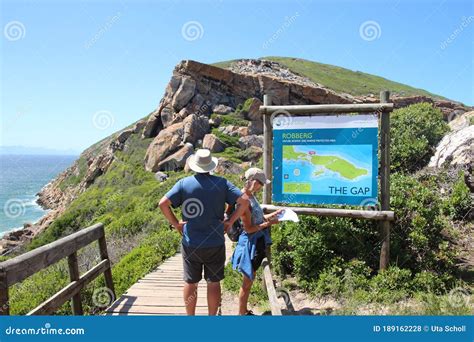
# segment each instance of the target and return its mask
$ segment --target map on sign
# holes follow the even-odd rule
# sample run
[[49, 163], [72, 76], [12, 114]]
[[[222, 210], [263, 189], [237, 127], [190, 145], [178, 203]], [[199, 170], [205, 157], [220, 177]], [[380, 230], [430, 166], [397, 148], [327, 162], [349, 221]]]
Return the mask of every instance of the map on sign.
[[298, 203], [345, 204], [368, 205], [368, 201], [377, 202], [377, 127], [378, 123], [377, 118], [371, 115], [341, 115], [339, 116], [288, 117], [274, 119], [273, 202]]

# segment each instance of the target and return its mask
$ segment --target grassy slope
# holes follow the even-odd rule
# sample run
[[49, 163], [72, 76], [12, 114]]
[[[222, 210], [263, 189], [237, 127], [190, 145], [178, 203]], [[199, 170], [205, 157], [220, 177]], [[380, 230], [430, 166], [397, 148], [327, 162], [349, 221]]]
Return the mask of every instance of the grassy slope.
[[[393, 94], [399, 94], [404, 96], [415, 95], [423, 95], [438, 98], [443, 98], [442, 96], [431, 93], [425, 90], [416, 88], [377, 76], [332, 65], [315, 62], [297, 58], [268, 56], [261, 59], [271, 60], [279, 63], [285, 66], [294, 72], [303, 76], [307, 77], [314, 82], [319, 83], [337, 92], [347, 93], [356, 96], [372, 94], [378, 94], [381, 90], [386, 89], [390, 90]], [[234, 60], [215, 63], [213, 65], [223, 68], [228, 68]]]

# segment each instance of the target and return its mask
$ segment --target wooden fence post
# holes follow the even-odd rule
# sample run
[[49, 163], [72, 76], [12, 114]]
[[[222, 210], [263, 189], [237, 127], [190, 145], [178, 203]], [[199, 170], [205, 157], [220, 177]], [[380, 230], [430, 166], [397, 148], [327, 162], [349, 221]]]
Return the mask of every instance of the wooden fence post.
[[9, 300], [8, 287], [7, 278], [6, 280], [7, 273], [2, 269], [0, 269], [0, 315], [9, 315]]
[[[77, 252], [74, 252], [68, 256], [69, 275], [70, 277], [71, 282], [76, 281], [80, 279], [79, 266], [78, 268]], [[72, 297], [72, 310], [74, 315], [83, 315], [83, 311], [80, 292], [79, 292]]]
[[[263, 119], [264, 140], [263, 153], [263, 162], [264, 172], [267, 178], [273, 181], [272, 179], [273, 167], [272, 163], [273, 153], [273, 135], [272, 118], [269, 113], [265, 112]], [[265, 185], [263, 191], [263, 204], [271, 204], [272, 190], [272, 183]], [[263, 100], [264, 106], [271, 106], [271, 99], [270, 95], [264, 95]], [[266, 256], [268, 260], [269, 265], [271, 265], [271, 248], [269, 245], [266, 249]], [[268, 228], [270, 236], [271, 236], [271, 228]]]
[[[271, 117], [268, 113], [264, 113], [263, 122], [264, 137], [263, 156], [263, 162], [264, 172], [268, 179], [272, 180], [272, 156], [273, 131], [272, 126]], [[263, 191], [263, 204], [271, 204], [272, 188], [272, 183], [265, 185]], [[264, 100], [263, 105], [267, 106], [271, 105], [271, 99], [270, 95], [264, 95], [263, 100]]]
[[[104, 271], [104, 276], [106, 285], [111, 291], [113, 296], [112, 301], [112, 302], [115, 300], [116, 296], [113, 281], [111, 270], [111, 263], [109, 263], [109, 267], [108, 269]], [[108, 254], [105, 236], [105, 231], [101, 236], [98, 241], [101, 260], [105, 260], [108, 259]]]
[[[390, 210], [390, 116], [388, 112], [382, 110], [381, 114], [380, 135], [380, 147], [381, 151], [380, 156], [380, 187], [381, 185], [380, 199], [381, 211]], [[390, 252], [390, 229], [391, 223], [387, 220], [383, 220], [380, 225], [381, 239], [382, 243], [380, 257], [379, 270], [384, 270], [389, 266]], [[389, 91], [382, 91], [380, 94], [380, 103], [388, 103], [390, 95]]]

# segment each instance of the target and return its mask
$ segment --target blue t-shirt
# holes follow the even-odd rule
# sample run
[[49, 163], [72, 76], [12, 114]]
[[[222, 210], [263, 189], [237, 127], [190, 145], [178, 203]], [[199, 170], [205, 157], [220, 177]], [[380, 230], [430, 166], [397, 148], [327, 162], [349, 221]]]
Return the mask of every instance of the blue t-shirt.
[[165, 196], [171, 201], [173, 207], [177, 207], [181, 206], [182, 219], [188, 223], [183, 226], [183, 236], [182, 243], [186, 246], [197, 248], [216, 247], [223, 245], [225, 243], [224, 236], [224, 228], [222, 222], [224, 218], [225, 204], [234, 205], [236, 201], [242, 194], [238, 188], [224, 178], [208, 174], [198, 174], [200, 173], [179, 180]]

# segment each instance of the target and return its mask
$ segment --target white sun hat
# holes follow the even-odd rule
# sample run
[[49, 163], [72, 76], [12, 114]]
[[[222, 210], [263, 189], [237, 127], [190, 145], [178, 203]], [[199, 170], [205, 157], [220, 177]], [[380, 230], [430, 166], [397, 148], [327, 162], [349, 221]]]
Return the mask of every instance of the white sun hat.
[[218, 163], [218, 159], [211, 156], [211, 152], [207, 149], [198, 149], [195, 153], [188, 158], [188, 162], [189, 168], [195, 172], [200, 173], [207, 173], [213, 171], [217, 167]]

